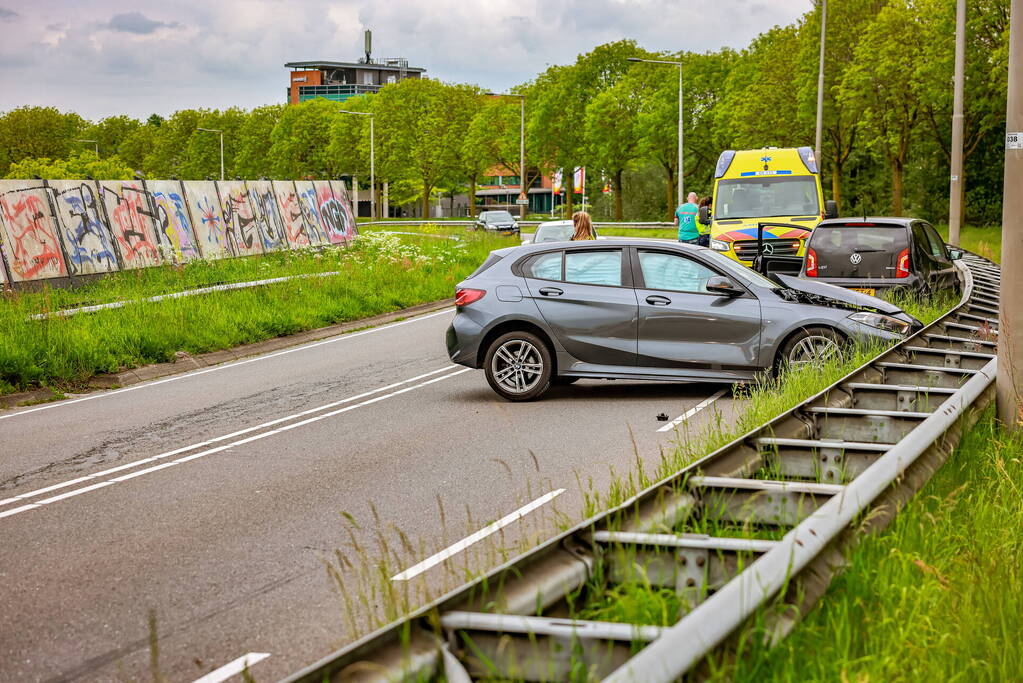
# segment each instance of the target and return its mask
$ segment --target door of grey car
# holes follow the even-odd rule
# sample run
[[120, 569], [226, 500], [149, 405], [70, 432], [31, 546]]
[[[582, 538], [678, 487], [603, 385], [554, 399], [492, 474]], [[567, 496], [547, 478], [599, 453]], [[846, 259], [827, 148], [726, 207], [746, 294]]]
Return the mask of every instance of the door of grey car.
[[942, 289], [954, 287], [958, 280], [955, 269], [944, 242], [933, 227], [927, 223], [920, 223], [927, 239], [927, 244], [931, 256], [934, 273], [935, 286]]
[[761, 310], [759, 300], [751, 294], [730, 297], [707, 292], [707, 279], [723, 275], [700, 261], [677, 252], [635, 249], [634, 270], [637, 276], [636, 290], [639, 308], [638, 366], [685, 368], [697, 370], [742, 370], [760, 367]]
[[523, 264], [521, 272], [526, 279], [527, 287], [543, 318], [564, 348], [578, 361], [601, 365], [634, 366], [636, 361], [638, 307], [628, 268], [623, 266], [623, 249], [580, 249], [544, 252], [532, 257]]

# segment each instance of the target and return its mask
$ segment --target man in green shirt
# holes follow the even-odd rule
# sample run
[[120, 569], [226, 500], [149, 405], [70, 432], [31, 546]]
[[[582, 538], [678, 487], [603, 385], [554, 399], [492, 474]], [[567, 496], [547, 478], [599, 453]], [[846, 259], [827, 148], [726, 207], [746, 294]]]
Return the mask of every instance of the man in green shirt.
[[674, 222], [678, 230], [678, 241], [693, 244], [698, 244], [700, 234], [697, 221], [698, 207], [696, 203], [698, 200], [698, 195], [694, 192], [690, 192], [687, 197], [687, 202], [676, 209], [674, 218]]

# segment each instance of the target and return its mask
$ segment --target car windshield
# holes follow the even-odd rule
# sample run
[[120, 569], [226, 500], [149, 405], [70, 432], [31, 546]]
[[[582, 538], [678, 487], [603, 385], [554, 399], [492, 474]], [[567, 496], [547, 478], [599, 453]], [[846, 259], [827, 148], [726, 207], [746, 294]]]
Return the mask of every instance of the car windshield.
[[714, 203], [715, 219], [723, 219], [815, 215], [820, 213], [815, 176], [775, 176], [767, 177], [759, 176], [750, 178], [726, 179], [719, 181]]
[[777, 289], [779, 285], [766, 277], [717, 252], [707, 249], [701, 251], [701, 255], [711, 259], [714, 264], [719, 266], [730, 274], [737, 277], [745, 283], [773, 289]]
[[534, 241], [539, 242], [569, 241], [574, 233], [574, 226], [569, 222], [564, 224], [554, 224], [540, 225], [537, 229]]
[[486, 223], [507, 222], [512, 222], [513, 219], [510, 213], [506, 211], [490, 211], [482, 214], [482, 218]]

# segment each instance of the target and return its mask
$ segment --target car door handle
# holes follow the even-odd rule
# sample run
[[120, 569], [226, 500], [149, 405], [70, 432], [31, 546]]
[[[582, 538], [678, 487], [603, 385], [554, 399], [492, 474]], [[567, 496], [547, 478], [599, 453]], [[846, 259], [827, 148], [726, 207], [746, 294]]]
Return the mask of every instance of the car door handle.
[[670, 299], [664, 296], [658, 295], [653, 295], [646, 297], [645, 301], [649, 304], [659, 306], [667, 305], [671, 303]]
[[563, 294], [563, 290], [553, 287], [544, 287], [539, 290], [540, 294], [544, 296], [559, 296]]

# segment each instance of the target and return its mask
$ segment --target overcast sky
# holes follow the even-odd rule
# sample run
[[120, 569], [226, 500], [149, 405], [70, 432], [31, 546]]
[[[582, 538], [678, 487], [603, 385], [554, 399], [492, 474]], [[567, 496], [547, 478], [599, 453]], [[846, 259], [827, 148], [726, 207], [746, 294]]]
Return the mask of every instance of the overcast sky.
[[105, 0], [0, 0], [0, 111], [23, 105], [50, 105], [94, 118], [124, 113], [143, 118], [154, 112], [165, 114], [181, 108], [251, 107], [284, 101], [287, 76], [284, 62], [311, 60], [353, 61], [362, 55], [362, 30], [373, 29], [373, 56], [403, 56], [435, 78], [500, 90], [531, 79], [548, 65], [570, 63], [580, 53], [606, 42], [630, 37], [649, 50], [712, 50], [724, 46], [739, 48], [774, 25], [791, 23], [810, 7], [810, 0], [401, 0], [167, 0], [160, 2]]

